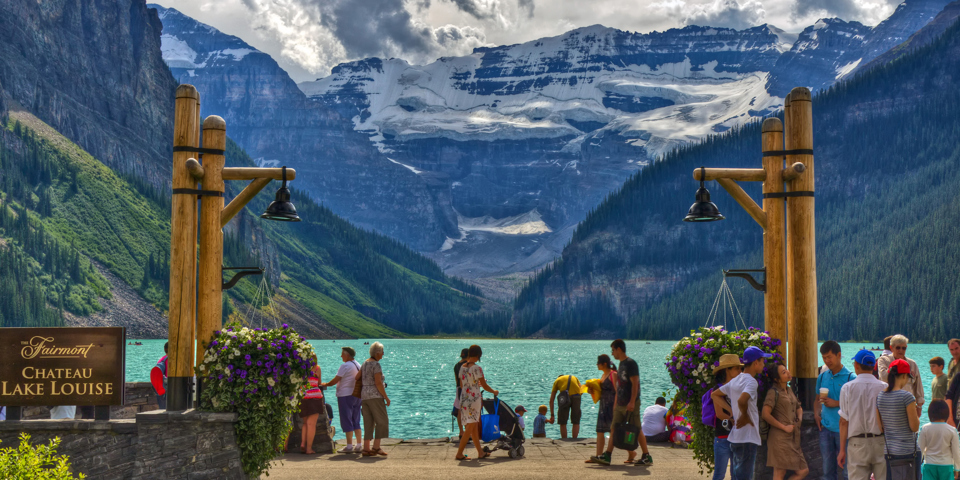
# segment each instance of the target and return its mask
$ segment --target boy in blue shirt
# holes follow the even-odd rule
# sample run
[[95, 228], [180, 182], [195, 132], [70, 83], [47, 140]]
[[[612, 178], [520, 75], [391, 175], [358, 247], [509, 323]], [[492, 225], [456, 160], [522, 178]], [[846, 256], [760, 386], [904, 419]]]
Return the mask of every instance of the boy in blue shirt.
[[546, 405], [541, 405], [538, 409], [539, 414], [535, 417], [534, 422], [533, 438], [546, 438], [545, 425], [548, 421], [545, 414], [547, 413], [548, 409]]
[[[814, 407], [814, 414], [819, 430], [819, 440], [823, 466], [823, 478], [836, 479], [838, 464], [837, 459], [840, 448], [840, 439], [839, 426], [840, 422], [839, 407], [840, 392], [843, 385], [856, 378], [855, 374], [846, 369], [841, 360], [841, 349], [838, 343], [832, 340], [828, 340], [819, 348], [825, 367], [818, 377], [816, 383], [817, 401]], [[843, 478], [847, 480], [847, 473], [846, 468], [842, 468]], [[826, 389], [826, 397], [821, 393], [822, 389]]]

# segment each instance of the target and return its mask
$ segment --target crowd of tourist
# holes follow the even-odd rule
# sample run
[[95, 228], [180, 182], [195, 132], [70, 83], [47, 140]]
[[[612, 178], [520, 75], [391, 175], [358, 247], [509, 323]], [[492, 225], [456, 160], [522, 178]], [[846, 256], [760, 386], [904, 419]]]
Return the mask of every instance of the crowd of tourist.
[[[960, 414], [960, 338], [949, 340], [950, 362], [936, 356], [928, 361], [934, 378], [927, 413], [930, 423], [920, 426], [925, 398], [918, 363], [906, 356], [909, 340], [901, 334], [885, 338], [883, 352], [878, 358], [869, 350], [858, 350], [851, 359], [852, 372], [844, 363], [840, 344], [826, 340], [819, 349], [823, 363], [816, 381], [817, 398], [812, 412], [818, 429], [823, 479], [878, 480], [920, 479], [933, 480], [960, 478], [960, 440], [956, 427]], [[725, 478], [728, 471], [734, 480], [752, 480], [759, 448], [766, 445], [766, 466], [772, 468], [775, 480], [805, 478], [810, 470], [801, 447], [801, 423], [804, 410], [790, 385], [792, 374], [782, 363], [770, 362], [771, 354], [751, 346], [741, 354], [723, 354], [712, 371], [716, 385], [703, 396], [701, 407], [703, 425], [713, 428], [714, 480]], [[624, 463], [653, 464], [646, 442], [672, 442], [685, 446], [690, 440], [690, 427], [683, 418], [684, 406], [677, 400], [667, 409], [667, 400], [661, 396], [641, 413], [639, 367], [627, 354], [624, 340], [613, 341], [610, 356], [603, 354], [596, 359], [600, 378], [583, 381], [571, 374], [559, 375], [553, 382], [548, 405], [540, 405], [533, 422], [532, 438], [546, 437], [546, 424], [558, 424], [561, 438], [578, 438], [582, 416], [582, 395], [589, 392], [597, 405], [597, 453], [586, 462], [609, 466], [616, 446], [628, 451]], [[369, 358], [360, 364], [352, 347], [342, 347], [339, 371], [329, 382], [320, 382], [320, 366], [313, 367], [299, 413], [302, 420], [301, 452], [311, 453], [317, 418], [325, 410], [323, 388], [335, 386], [340, 423], [347, 444], [337, 452], [386, 457], [379, 441], [389, 436], [389, 399], [380, 362], [384, 355], [383, 344], [376, 342], [370, 345]], [[470, 459], [463, 451], [471, 440], [480, 459], [491, 455], [482, 449], [480, 430], [484, 389], [495, 397], [500, 393], [488, 385], [480, 364], [482, 347], [473, 345], [463, 349], [455, 366], [456, 392], [452, 414], [456, 417], [460, 432], [457, 460]], [[526, 429], [523, 419], [526, 409], [519, 405], [514, 409], [520, 429]], [[767, 388], [760, 392], [760, 377]]]
[[[853, 373], [843, 364], [841, 346], [835, 341], [824, 342], [819, 350], [824, 362], [816, 381], [817, 399], [814, 408], [814, 418], [818, 429], [824, 479], [878, 480], [951, 479], [960, 477], [960, 445], [956, 428], [957, 412], [956, 403], [960, 381], [956, 376], [960, 359], [960, 340], [954, 339], [948, 343], [953, 358], [946, 376], [942, 372], [946, 362], [937, 356], [929, 361], [935, 384], [927, 411], [930, 423], [920, 428], [920, 418], [924, 401], [923, 387], [917, 363], [906, 356], [908, 339], [900, 334], [885, 338], [885, 350], [878, 359], [870, 350], [859, 350], [852, 358]], [[800, 440], [802, 409], [790, 386], [791, 374], [783, 364], [765, 364], [768, 356], [756, 347], [748, 347], [742, 357], [724, 354], [713, 371], [717, 386], [703, 397], [703, 423], [714, 428], [714, 480], [725, 478], [728, 466], [733, 480], [753, 479], [758, 447], [766, 445], [766, 466], [773, 468], [773, 479], [804, 479], [809, 472]], [[760, 403], [758, 376], [762, 374], [768, 388]]]

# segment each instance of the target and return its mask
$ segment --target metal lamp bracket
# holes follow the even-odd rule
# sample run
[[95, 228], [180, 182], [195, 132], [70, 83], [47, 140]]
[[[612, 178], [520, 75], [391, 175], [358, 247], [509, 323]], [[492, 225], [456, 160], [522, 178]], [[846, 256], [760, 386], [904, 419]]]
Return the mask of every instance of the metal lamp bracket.
[[239, 272], [228, 281], [222, 284], [222, 291], [228, 290], [234, 286], [242, 278], [249, 275], [261, 275], [265, 270], [261, 267], [222, 267], [222, 271], [231, 270], [236, 270]]
[[[737, 277], [746, 279], [754, 289], [766, 293], [766, 269], [737, 269], [723, 270], [724, 277]], [[751, 273], [763, 273], [763, 281], [759, 282], [753, 277]]]

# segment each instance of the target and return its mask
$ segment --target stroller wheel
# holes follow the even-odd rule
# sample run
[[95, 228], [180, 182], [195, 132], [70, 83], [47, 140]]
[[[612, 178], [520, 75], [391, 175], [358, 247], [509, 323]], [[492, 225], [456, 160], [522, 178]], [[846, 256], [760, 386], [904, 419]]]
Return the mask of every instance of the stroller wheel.
[[525, 447], [521, 445], [515, 449], [519, 457], [521, 457], [525, 456]]
[[488, 453], [492, 452], [491, 451], [489, 447], [490, 446], [484, 446], [483, 449], [484, 452]]
[[515, 459], [518, 458], [518, 453], [517, 449], [515, 449], [511, 448], [509, 451], [509, 456], [511, 459]]

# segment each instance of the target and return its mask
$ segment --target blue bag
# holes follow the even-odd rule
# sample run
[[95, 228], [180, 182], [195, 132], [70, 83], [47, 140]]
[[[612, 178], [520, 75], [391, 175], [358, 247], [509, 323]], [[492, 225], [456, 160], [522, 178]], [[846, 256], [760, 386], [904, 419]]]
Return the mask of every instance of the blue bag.
[[486, 443], [499, 439], [501, 435], [500, 430], [498, 410], [500, 401], [495, 397], [494, 400], [495, 406], [494, 413], [481, 415], [481, 440]]

